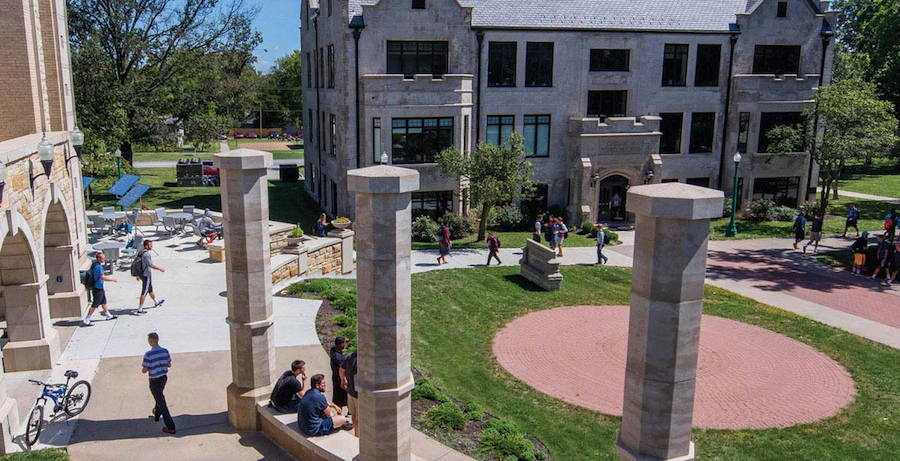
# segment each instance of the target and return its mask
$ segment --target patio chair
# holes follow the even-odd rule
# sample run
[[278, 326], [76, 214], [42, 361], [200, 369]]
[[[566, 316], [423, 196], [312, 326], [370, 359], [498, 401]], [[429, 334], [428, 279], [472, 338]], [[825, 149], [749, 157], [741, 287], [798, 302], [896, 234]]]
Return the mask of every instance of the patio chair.
[[135, 236], [138, 232], [143, 233], [139, 229], [137, 224], [140, 212], [140, 209], [135, 208], [126, 215], [127, 222], [132, 226]]
[[158, 208], [154, 211], [154, 215], [151, 216], [152, 220], [152, 224], [155, 228], [155, 232], [158, 233], [159, 231], [159, 227], [164, 226], [163, 219], [166, 215], [164, 208]]
[[195, 206], [191, 205], [186, 205], [184, 206], [183, 207], [183, 213], [186, 213], [190, 215], [190, 220], [193, 220], [194, 216], [194, 214]]
[[101, 215], [95, 215], [91, 216], [92, 228], [95, 233], [102, 235], [112, 233], [113, 227], [108, 220], [104, 219]]
[[113, 213], [115, 212], [115, 208], [114, 206], [111, 206], [107, 207], [103, 207], [102, 209], [102, 213], [105, 214], [109, 213]]
[[162, 221], [165, 230], [169, 233], [170, 237], [176, 235], [174, 234], [179, 233], [182, 229], [176, 219], [170, 216], [164, 216]]

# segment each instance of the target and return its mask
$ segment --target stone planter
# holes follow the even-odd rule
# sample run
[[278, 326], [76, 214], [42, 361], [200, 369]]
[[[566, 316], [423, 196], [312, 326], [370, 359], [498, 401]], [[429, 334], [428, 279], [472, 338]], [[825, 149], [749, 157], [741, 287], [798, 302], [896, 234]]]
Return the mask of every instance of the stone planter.
[[344, 222], [339, 222], [332, 220], [334, 221], [331, 221], [332, 226], [333, 226], [338, 229], [344, 229], [350, 226], [351, 222], [350, 221]]
[[303, 236], [299, 237], [287, 237], [286, 239], [288, 246], [296, 247], [297, 246], [302, 243], [303, 240], [305, 240]]

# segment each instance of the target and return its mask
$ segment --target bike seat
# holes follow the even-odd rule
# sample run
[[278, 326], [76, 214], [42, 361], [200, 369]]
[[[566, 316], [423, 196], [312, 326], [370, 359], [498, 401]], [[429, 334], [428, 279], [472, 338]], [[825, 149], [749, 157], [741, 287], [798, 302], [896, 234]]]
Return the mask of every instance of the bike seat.
[[67, 370], [64, 375], [67, 378], [71, 378], [73, 379], [78, 377], [78, 372], [73, 370]]

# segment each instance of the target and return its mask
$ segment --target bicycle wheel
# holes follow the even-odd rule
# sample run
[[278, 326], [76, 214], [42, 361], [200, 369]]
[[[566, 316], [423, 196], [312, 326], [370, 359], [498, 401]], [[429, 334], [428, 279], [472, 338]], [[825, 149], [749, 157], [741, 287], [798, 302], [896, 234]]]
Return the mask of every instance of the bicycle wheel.
[[30, 414], [26, 430], [26, 442], [29, 447], [33, 446], [38, 440], [42, 428], [43, 418], [43, 405], [36, 405]]
[[79, 381], [70, 387], [65, 397], [64, 409], [66, 414], [71, 417], [75, 416], [83, 412], [89, 402], [91, 395], [91, 385], [86, 381]]

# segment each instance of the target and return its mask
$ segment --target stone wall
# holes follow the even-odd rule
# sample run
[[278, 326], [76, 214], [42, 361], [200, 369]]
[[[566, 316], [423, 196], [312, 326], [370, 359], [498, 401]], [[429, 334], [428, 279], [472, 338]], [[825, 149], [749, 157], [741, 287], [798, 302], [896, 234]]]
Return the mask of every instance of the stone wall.
[[284, 280], [301, 275], [299, 269], [299, 258], [293, 258], [278, 267], [273, 267], [272, 272], [272, 284], [274, 285]]
[[288, 245], [287, 238], [291, 235], [291, 230], [290, 228], [286, 230], [280, 230], [270, 233], [270, 253], [273, 255], [280, 254], [283, 249]]
[[331, 273], [340, 274], [342, 265], [342, 253], [340, 241], [335, 241], [334, 243], [309, 253], [308, 266], [307, 273], [314, 273], [320, 270], [323, 275]]

